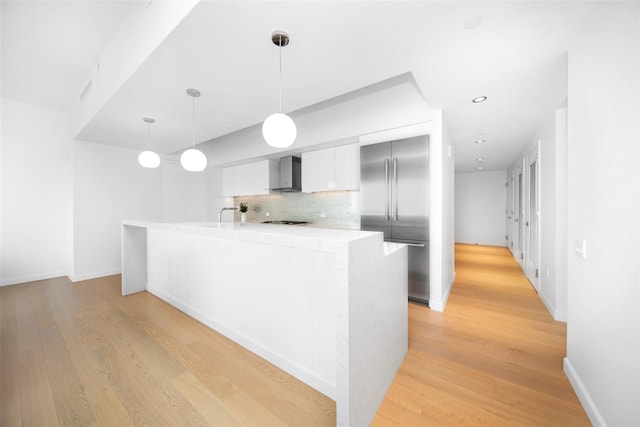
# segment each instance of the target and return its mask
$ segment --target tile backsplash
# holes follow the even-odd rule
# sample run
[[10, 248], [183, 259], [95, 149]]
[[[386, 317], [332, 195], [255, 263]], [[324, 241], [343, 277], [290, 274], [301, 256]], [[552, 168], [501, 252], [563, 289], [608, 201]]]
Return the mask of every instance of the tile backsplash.
[[[318, 224], [337, 225], [358, 228], [360, 224], [359, 191], [337, 191], [335, 192], [301, 193], [284, 193], [259, 196], [244, 196], [234, 197], [234, 206], [238, 206], [242, 202], [248, 203], [247, 222], [257, 223], [270, 220], [286, 220], [305, 221]], [[234, 221], [240, 221], [240, 213], [236, 211], [234, 215]]]

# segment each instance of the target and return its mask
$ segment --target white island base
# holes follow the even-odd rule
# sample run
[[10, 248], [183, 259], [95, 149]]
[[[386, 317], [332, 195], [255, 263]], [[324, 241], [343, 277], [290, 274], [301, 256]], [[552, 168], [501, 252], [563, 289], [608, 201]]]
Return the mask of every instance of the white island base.
[[147, 290], [335, 400], [337, 408], [337, 424], [343, 426], [364, 426], [371, 422], [406, 353], [408, 345], [407, 280], [407, 248], [403, 245], [385, 243], [380, 233], [280, 225], [224, 223], [176, 223], [123, 220], [122, 295]]

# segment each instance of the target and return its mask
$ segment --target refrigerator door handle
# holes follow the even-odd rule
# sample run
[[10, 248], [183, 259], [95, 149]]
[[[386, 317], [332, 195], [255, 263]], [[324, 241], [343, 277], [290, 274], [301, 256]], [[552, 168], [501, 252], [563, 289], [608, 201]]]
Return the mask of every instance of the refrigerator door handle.
[[398, 174], [397, 161], [397, 157], [393, 157], [393, 186], [394, 184], [393, 193], [394, 204], [393, 213], [393, 220], [398, 222]]
[[401, 239], [396, 239], [388, 238], [383, 240], [386, 242], [404, 244], [411, 247], [415, 247], [424, 248], [428, 245], [429, 241], [418, 242], [414, 241], [409, 241]]
[[389, 222], [389, 209], [390, 205], [389, 196], [389, 159], [385, 157], [384, 163], [385, 185], [385, 220]]

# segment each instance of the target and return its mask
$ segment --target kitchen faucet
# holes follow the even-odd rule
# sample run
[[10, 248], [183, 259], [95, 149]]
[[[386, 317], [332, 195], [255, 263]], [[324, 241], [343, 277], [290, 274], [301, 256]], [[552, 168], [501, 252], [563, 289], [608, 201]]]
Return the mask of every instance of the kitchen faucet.
[[236, 207], [224, 207], [220, 209], [218, 213], [218, 221], [219, 223], [222, 222], [222, 215], [223, 211], [228, 210], [238, 210], [238, 208]]

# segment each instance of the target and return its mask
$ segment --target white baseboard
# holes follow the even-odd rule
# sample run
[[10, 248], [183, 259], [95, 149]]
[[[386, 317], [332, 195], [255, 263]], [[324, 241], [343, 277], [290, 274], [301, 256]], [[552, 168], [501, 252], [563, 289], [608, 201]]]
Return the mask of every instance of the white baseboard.
[[60, 277], [67, 276], [69, 272], [65, 271], [56, 271], [58, 272], [41, 273], [37, 274], [14, 277], [7, 278], [3, 278], [0, 282], [0, 286], [6, 286], [24, 283], [55, 278]]
[[567, 322], [567, 312], [563, 310], [558, 310], [545, 295], [544, 293], [538, 292], [539, 296], [546, 308], [552, 316], [556, 321]]
[[568, 319], [568, 316], [566, 311], [562, 310], [557, 310], [557, 309], [553, 312], [553, 316], [556, 321], [559, 321], [567, 323]]
[[568, 357], [565, 357], [563, 363], [564, 371], [577, 396], [583, 407], [589, 419], [594, 426], [606, 427], [607, 425], [599, 412], [588, 391], [580, 379], [577, 373], [573, 367]]
[[112, 268], [114, 269], [109, 269], [95, 272], [69, 275], [70, 280], [73, 282], [88, 280], [96, 278], [108, 276], [117, 274], [121, 274], [121, 268]]
[[435, 311], [443, 312], [447, 303], [450, 293], [453, 287], [455, 280], [456, 274], [454, 270], [452, 277], [446, 290], [443, 296], [442, 300], [438, 301], [432, 300], [430, 297], [429, 304], [429, 308]]

